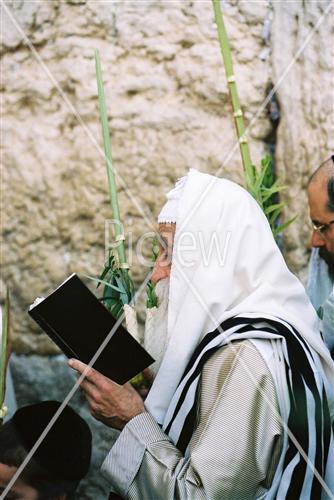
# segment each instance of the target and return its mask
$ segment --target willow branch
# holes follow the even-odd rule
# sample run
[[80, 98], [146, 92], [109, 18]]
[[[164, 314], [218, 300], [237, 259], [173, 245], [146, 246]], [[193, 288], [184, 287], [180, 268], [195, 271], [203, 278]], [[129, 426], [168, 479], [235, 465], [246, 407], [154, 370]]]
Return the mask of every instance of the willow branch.
[[235, 77], [234, 73], [232, 60], [229, 42], [224, 22], [220, 4], [220, 0], [212, 0], [213, 4], [215, 19], [217, 27], [219, 44], [223, 58], [224, 65], [227, 78], [229, 92], [231, 99], [233, 111], [233, 115], [237, 133], [243, 166], [248, 184], [252, 184], [254, 173], [247, 139], [245, 133], [245, 127], [243, 114], [240, 103]]
[[115, 223], [115, 233], [117, 244], [117, 250], [120, 267], [127, 272], [126, 265], [126, 258], [124, 240], [123, 226], [121, 222], [115, 176], [112, 160], [112, 151], [106, 107], [105, 95], [104, 90], [99, 52], [96, 49], [95, 54], [96, 74], [98, 91], [99, 105], [99, 110], [102, 129], [104, 147], [107, 170], [109, 190], [112, 212]]
[[5, 302], [3, 310], [3, 314], [1, 318], [0, 347], [0, 425], [7, 411], [4, 406], [6, 383], [6, 371], [8, 359], [9, 334], [10, 322], [10, 305], [9, 290], [7, 289]]

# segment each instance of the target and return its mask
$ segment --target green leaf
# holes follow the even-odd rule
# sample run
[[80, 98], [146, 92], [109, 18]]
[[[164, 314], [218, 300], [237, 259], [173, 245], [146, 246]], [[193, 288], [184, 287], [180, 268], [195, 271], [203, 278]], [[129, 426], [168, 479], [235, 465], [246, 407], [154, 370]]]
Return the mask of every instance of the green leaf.
[[268, 219], [271, 226], [273, 228], [275, 227], [275, 223], [280, 215], [281, 214], [281, 210], [275, 210]]
[[285, 204], [286, 203], [282, 202], [280, 203], [276, 203], [267, 207], [266, 207], [264, 211], [266, 215], [268, 215], [274, 211], [277, 210], [282, 210], [284, 208]]
[[120, 298], [123, 304], [129, 304], [129, 298], [127, 293], [121, 293], [120, 296]]
[[117, 292], [121, 292], [121, 290], [117, 287], [104, 280], [98, 279], [100, 278], [96, 278], [86, 275], [84, 275], [88, 278], [101, 284], [103, 284], [107, 287], [111, 288], [117, 291]]
[[148, 280], [147, 287], [147, 301], [146, 305], [148, 309], [149, 308], [157, 307], [158, 303], [158, 298], [155, 291], [155, 285], [153, 282], [149, 281]]
[[98, 50], [95, 50], [95, 59], [96, 77], [98, 92], [99, 111], [101, 124], [108, 180], [109, 192], [113, 218], [117, 223], [114, 227], [115, 237], [122, 237], [118, 242], [117, 249], [114, 254], [110, 249], [108, 257], [108, 260], [99, 278], [94, 280], [98, 283], [97, 288], [104, 283], [104, 289], [103, 294], [104, 298], [110, 296], [116, 300], [118, 304], [105, 300], [106, 305], [116, 317], [122, 311], [124, 303], [128, 303], [134, 298], [134, 286], [129, 274], [128, 269], [119, 269], [116, 263], [125, 264], [126, 262], [125, 245], [123, 239], [123, 231], [121, 222], [115, 174], [112, 159], [112, 150], [107, 111], [100, 58]]
[[267, 170], [270, 164], [271, 163], [266, 163], [264, 167], [263, 165], [261, 169], [257, 174], [257, 176], [255, 184], [255, 190], [258, 192], [263, 184], [264, 177], [266, 176]]
[[[110, 269], [111, 268], [106, 266], [103, 271], [99, 277], [99, 278], [101, 281], [104, 280], [104, 279], [107, 275], [110, 270]], [[101, 283], [99, 282], [97, 286], [98, 287], [99, 287]]]
[[117, 319], [122, 313], [123, 311], [123, 304], [120, 302], [118, 302], [112, 307], [111, 312]]
[[119, 288], [120, 293], [127, 294], [126, 289], [121, 279], [122, 278], [120, 278], [116, 276], [115, 279], [117, 284]]
[[275, 237], [282, 232], [296, 220], [298, 216], [296, 215], [285, 223], [279, 226], [273, 230], [274, 237]]

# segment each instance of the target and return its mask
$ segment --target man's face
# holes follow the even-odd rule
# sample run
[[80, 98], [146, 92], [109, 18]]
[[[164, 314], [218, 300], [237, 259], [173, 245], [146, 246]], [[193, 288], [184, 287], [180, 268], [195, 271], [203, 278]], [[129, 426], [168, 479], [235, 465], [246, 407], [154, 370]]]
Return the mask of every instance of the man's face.
[[154, 283], [156, 283], [162, 279], [169, 278], [171, 269], [172, 252], [176, 226], [175, 224], [159, 224], [159, 232], [161, 241], [160, 244], [160, 250], [152, 272], [151, 281]]
[[[326, 183], [316, 182], [311, 183], [308, 188], [308, 196], [311, 220], [318, 225], [321, 224], [327, 224], [334, 220], [334, 212], [327, 209], [328, 196], [327, 194]], [[311, 242], [313, 247], [319, 248], [319, 255], [325, 260], [329, 267], [331, 274], [334, 274], [334, 224], [331, 224], [321, 232], [313, 230]]]
[[[6, 496], [6, 500], [38, 500], [38, 493], [36, 489], [31, 487], [22, 480], [21, 479], [17, 479], [10, 491]], [[0, 494], [3, 492], [16, 472], [18, 468], [8, 466], [4, 464], [0, 463]]]
[[154, 379], [158, 371], [165, 353], [168, 343], [168, 314], [169, 292], [169, 280], [171, 269], [171, 263], [174, 237], [175, 233], [175, 224], [159, 224], [160, 244], [160, 250], [152, 272], [151, 281], [156, 284], [155, 290], [158, 300], [158, 307], [153, 309], [148, 309], [146, 319], [144, 341], [145, 348], [150, 352], [156, 361], [149, 369]]

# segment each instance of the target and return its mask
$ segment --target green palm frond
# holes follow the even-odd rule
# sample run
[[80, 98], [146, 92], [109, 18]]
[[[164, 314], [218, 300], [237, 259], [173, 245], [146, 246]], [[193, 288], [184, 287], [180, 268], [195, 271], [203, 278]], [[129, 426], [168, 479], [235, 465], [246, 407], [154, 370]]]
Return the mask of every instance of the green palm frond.
[[[155, 284], [151, 281], [147, 282], [147, 287], [146, 291], [147, 295], [146, 307], [149, 308], [157, 307], [158, 305], [158, 298], [155, 291]], [[159, 253], [159, 243], [158, 241], [155, 237], [152, 242], [152, 254], [151, 258], [153, 265], [154, 265]]]
[[290, 224], [296, 220], [295, 216], [283, 224], [279, 223], [283, 210], [286, 205], [284, 202], [279, 202], [279, 195], [286, 187], [280, 184], [278, 180], [274, 180], [272, 165], [272, 159], [270, 155], [266, 155], [261, 161], [260, 169], [258, 171], [253, 165], [253, 175], [252, 180], [247, 179], [248, 183], [246, 187], [261, 207], [268, 220], [273, 234], [275, 238], [287, 228]]
[[128, 273], [125, 274], [124, 270], [117, 267], [115, 258], [112, 253], [111, 253], [99, 278], [88, 276], [87, 277], [97, 283], [97, 288], [104, 284], [101, 300], [114, 317], [118, 318], [122, 313], [124, 304], [128, 304], [132, 303], [134, 296], [134, 286], [132, 280], [129, 280], [129, 276]]
[[221, 9], [220, 0], [212, 0], [215, 20], [217, 27], [218, 39], [223, 59], [233, 111], [233, 113], [242, 161], [244, 170], [246, 188], [258, 203], [263, 210], [268, 220], [275, 238], [291, 224], [297, 218], [295, 217], [280, 225], [279, 223], [283, 209], [285, 204], [279, 202], [279, 195], [285, 188], [274, 177], [272, 166], [272, 159], [270, 155], [266, 155], [261, 161], [261, 165], [258, 169], [252, 164], [249, 147], [245, 131], [246, 131], [243, 114], [239, 98], [229, 42], [223, 16]]
[[133, 282], [129, 274], [129, 267], [126, 260], [126, 256], [124, 240], [123, 227], [121, 222], [115, 176], [112, 159], [112, 152], [105, 96], [99, 52], [95, 51], [95, 58], [96, 74], [98, 93], [99, 109], [107, 171], [110, 200], [114, 223], [115, 237], [117, 241], [117, 247], [115, 253], [110, 251], [108, 259], [99, 278], [93, 278], [97, 283], [97, 289], [102, 283], [104, 286], [102, 300], [104, 304], [117, 319], [122, 314], [124, 304], [129, 304], [133, 302], [134, 298], [134, 287]]

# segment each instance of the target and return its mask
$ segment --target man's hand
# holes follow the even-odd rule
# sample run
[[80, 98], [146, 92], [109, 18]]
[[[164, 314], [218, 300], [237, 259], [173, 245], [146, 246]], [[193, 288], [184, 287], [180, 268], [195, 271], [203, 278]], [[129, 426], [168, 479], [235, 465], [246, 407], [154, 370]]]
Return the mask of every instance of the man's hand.
[[72, 359], [69, 362], [69, 366], [78, 372], [79, 376], [87, 369], [87, 372], [80, 386], [84, 391], [89, 404], [91, 413], [96, 419], [101, 421], [108, 426], [121, 430], [132, 418], [144, 412], [145, 408], [142, 399], [129, 382], [122, 386], [112, 381], [92, 368], [88, 368], [87, 365], [78, 360]]

